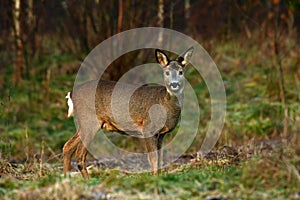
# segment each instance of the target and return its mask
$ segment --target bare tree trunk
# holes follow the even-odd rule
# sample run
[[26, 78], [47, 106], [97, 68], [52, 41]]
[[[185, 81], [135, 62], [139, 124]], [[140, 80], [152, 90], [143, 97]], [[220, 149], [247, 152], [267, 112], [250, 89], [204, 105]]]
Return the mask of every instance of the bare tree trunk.
[[[158, 25], [159, 27], [163, 27], [164, 17], [164, 0], [158, 0], [158, 11], [157, 15], [158, 19]], [[161, 31], [158, 38], [159, 43], [160, 42], [164, 41], [163, 40], [163, 36]]]
[[27, 17], [26, 29], [25, 27], [23, 33], [26, 33], [27, 39], [27, 41], [23, 41], [24, 49], [24, 72], [24, 76], [25, 78], [29, 78], [30, 76], [30, 71], [29, 67], [31, 66], [30, 61], [31, 63], [31, 58], [34, 57], [34, 56], [36, 52], [36, 42], [35, 38], [37, 25], [36, 24], [36, 19], [33, 10], [33, 0], [27, 0], [28, 6], [26, 11]]
[[189, 21], [190, 15], [190, 0], [185, 0], [184, 5], [184, 12], [185, 20], [188, 21]]
[[175, 4], [171, 1], [170, 8], [169, 16], [170, 22], [170, 26], [169, 24], [170, 29], [173, 29], [174, 19], [173, 15], [174, 9]]
[[24, 51], [23, 44], [21, 37], [21, 22], [20, 18], [21, 4], [20, 0], [15, 0], [14, 3], [13, 17], [14, 27], [14, 32], [16, 44], [17, 57], [16, 64], [16, 68], [17, 66], [14, 76], [14, 80], [15, 84], [19, 84], [22, 79], [23, 64], [24, 60], [23, 62]]
[[89, 52], [89, 42], [88, 40], [89, 36], [88, 27], [88, 14], [86, 13], [90, 12], [88, 10], [88, 1], [86, 0], [84, 1], [83, 18], [82, 20], [83, 24], [83, 29], [81, 33], [82, 39], [82, 44], [85, 52]]
[[28, 20], [30, 25], [32, 25], [34, 21], [33, 6], [33, 0], [28, 0]]
[[174, 21], [174, 8], [179, 2], [179, 0], [175, 1], [171, 1], [170, 6], [169, 16], [170, 22], [170, 26], [169, 24], [170, 29], [173, 29]]
[[184, 3], [184, 12], [185, 24], [185, 28], [187, 32], [192, 33], [192, 29], [193, 25], [192, 26], [190, 18], [191, 16], [191, 9], [190, 0], [185, 0]]
[[163, 18], [164, 12], [164, 0], [158, 0], [158, 15], [157, 13], [158, 19], [158, 26], [163, 27], [163, 23], [164, 17]]
[[283, 127], [283, 132], [282, 136], [285, 137], [287, 136], [288, 128], [288, 109], [286, 101], [285, 88], [284, 81], [284, 77], [282, 65], [282, 60], [280, 54], [279, 34], [279, 9], [279, 5], [276, 5], [275, 10], [276, 18], [275, 16], [274, 42], [273, 40], [275, 59], [275, 67], [276, 67], [279, 78], [278, 82], [279, 86], [281, 102], [283, 107], [284, 114]]
[[122, 30], [123, 18], [123, 0], [119, 0], [118, 3], [119, 1], [118, 10], [118, 20], [117, 31], [119, 34]]

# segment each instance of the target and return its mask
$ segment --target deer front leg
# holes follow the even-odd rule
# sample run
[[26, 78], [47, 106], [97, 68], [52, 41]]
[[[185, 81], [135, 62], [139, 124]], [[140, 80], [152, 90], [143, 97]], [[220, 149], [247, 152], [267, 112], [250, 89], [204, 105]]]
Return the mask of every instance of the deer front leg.
[[75, 157], [77, 164], [78, 169], [84, 178], [85, 180], [89, 180], [89, 177], [86, 166], [86, 157], [88, 152], [86, 148], [81, 141], [80, 142], [77, 147], [75, 155]]
[[66, 177], [68, 171], [70, 171], [71, 167], [71, 160], [72, 156], [74, 153], [76, 149], [79, 142], [80, 142], [79, 133], [79, 129], [73, 136], [73, 137], [66, 142], [63, 148], [63, 154], [64, 176]]
[[147, 152], [148, 154], [148, 158], [150, 165], [152, 169], [152, 174], [155, 175], [157, 174], [158, 166], [158, 157], [157, 144], [157, 140], [156, 136], [151, 136], [153, 137], [144, 138]]
[[157, 137], [157, 144], [158, 160], [158, 170], [160, 171], [163, 165], [163, 152], [162, 147], [163, 139], [165, 135], [166, 134], [158, 134]]

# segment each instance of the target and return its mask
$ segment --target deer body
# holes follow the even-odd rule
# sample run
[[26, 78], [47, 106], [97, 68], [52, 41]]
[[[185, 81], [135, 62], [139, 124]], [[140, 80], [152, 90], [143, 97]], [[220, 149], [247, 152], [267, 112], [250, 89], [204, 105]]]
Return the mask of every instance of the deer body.
[[[63, 149], [64, 157], [64, 175], [70, 168], [71, 158], [74, 153], [78, 164], [78, 168], [85, 179], [89, 179], [85, 163], [87, 152], [86, 148], [81, 140], [84, 139], [88, 141], [92, 141], [94, 135], [100, 128], [105, 130], [121, 132], [120, 133], [144, 137], [148, 158], [154, 175], [162, 164], [161, 147], [164, 135], [175, 128], [179, 120], [181, 112], [181, 107], [183, 103], [183, 94], [184, 82], [183, 69], [187, 63], [194, 49], [190, 48], [183, 55], [178, 57], [176, 61], [170, 61], [166, 55], [160, 50], [156, 50], [156, 56], [158, 63], [160, 63], [164, 72], [164, 78], [165, 86], [142, 86], [136, 89], [134, 85], [103, 80], [97, 81], [91, 81], [77, 87], [73, 90], [71, 95], [68, 94], [68, 105], [74, 106], [74, 113], [77, 117], [78, 129], [75, 135], [65, 144]], [[118, 108], [113, 110], [112, 106], [120, 104], [129, 107], [130, 117], [124, 115], [124, 110]], [[97, 121], [89, 119], [92, 112], [96, 112]], [[132, 91], [134, 91], [130, 97], [129, 103], [123, 97]], [[119, 88], [115, 97], [114, 88]], [[94, 103], [88, 102], [94, 99]], [[95, 95], [93, 99], [91, 95]]]
[[[139, 88], [133, 93], [130, 101], [129, 102], [129, 110], [131, 119], [127, 121], [122, 121], [125, 127], [121, 126], [114, 120], [111, 107], [111, 98], [113, 90], [115, 86], [115, 82], [107, 81], [100, 81], [100, 82], [97, 88], [96, 97], [96, 111], [98, 119], [105, 122], [109, 123], [114, 126], [118, 130], [124, 132], [137, 132], [138, 135], [143, 127], [149, 123], [149, 109], [154, 105], [158, 104], [163, 106], [167, 112], [167, 118], [166, 122], [164, 126], [161, 130], [169, 130], [173, 130], [177, 124], [181, 109], [178, 100], [177, 96], [170, 96], [165, 87], [161, 86], [144, 86]], [[127, 89], [131, 86], [127, 84], [123, 84], [119, 90], [127, 94]], [[114, 114], [118, 116], [122, 115], [124, 111], [120, 110], [116, 110]], [[131, 126], [133, 121], [135, 126]], [[103, 95], [103, 91], [105, 91], [105, 95]], [[162, 131], [158, 132], [161, 133], [165, 133]], [[127, 127], [126, 124], [130, 124]]]

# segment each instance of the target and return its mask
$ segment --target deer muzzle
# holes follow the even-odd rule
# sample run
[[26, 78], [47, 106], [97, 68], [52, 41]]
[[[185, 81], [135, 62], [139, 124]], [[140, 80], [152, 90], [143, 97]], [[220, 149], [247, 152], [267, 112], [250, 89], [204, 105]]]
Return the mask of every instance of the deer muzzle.
[[170, 85], [171, 89], [175, 90], [179, 89], [179, 85], [180, 86], [178, 82], [172, 82]]

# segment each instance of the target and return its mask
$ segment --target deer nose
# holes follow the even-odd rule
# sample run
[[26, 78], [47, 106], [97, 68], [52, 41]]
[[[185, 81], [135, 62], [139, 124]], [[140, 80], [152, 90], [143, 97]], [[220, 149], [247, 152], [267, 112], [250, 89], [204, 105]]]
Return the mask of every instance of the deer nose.
[[179, 83], [177, 82], [172, 82], [170, 85], [171, 88], [173, 89], [177, 89], [179, 87]]

